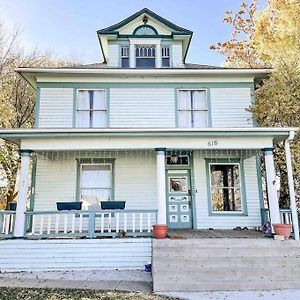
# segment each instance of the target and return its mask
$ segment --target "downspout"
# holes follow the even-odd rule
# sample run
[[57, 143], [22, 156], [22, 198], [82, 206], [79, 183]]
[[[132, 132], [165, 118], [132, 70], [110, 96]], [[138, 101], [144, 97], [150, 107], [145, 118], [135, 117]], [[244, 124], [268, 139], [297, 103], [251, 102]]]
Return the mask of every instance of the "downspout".
[[292, 164], [291, 159], [290, 143], [294, 138], [295, 134], [294, 130], [289, 132], [289, 136], [285, 141], [285, 148], [286, 162], [287, 170], [288, 182], [290, 201], [290, 208], [292, 212], [292, 221], [294, 233], [294, 236], [295, 240], [299, 241], [299, 231], [298, 216], [296, 202], [295, 192], [293, 178]]

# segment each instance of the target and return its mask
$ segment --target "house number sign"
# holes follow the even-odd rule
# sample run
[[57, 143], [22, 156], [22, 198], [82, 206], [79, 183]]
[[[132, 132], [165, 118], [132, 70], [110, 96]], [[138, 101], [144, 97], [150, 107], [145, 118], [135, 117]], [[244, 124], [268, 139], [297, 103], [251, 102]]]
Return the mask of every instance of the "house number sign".
[[218, 145], [218, 140], [210, 140], [209, 142], [208, 140], [208, 145], [209, 147], [213, 147]]

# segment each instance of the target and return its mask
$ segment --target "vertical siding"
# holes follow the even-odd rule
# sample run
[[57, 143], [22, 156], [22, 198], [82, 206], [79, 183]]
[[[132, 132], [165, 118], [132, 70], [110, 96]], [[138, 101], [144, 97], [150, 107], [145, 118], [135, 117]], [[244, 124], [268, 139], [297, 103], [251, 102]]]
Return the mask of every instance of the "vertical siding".
[[208, 207], [208, 201], [207, 184], [205, 160], [201, 157], [196, 156], [194, 160], [194, 165], [195, 187], [197, 191], [195, 202], [196, 202], [196, 208], [197, 228], [213, 228], [217, 229], [219, 228], [224, 229], [226, 228], [231, 229], [237, 226], [245, 227], [246, 226], [250, 228], [253, 227], [260, 226], [261, 221], [260, 216], [260, 208], [258, 184], [256, 169], [256, 161], [254, 156], [244, 161], [244, 168], [246, 188], [246, 196], [248, 212], [248, 216], [209, 216]]
[[119, 65], [119, 45], [109, 45], [109, 55], [108, 59], [107, 64], [109, 67], [118, 67]]
[[251, 106], [251, 92], [250, 88], [213, 88], [210, 90], [211, 100], [211, 107], [212, 123], [212, 127], [251, 127], [253, 126], [251, 113], [245, 110]]
[[183, 67], [182, 47], [182, 45], [180, 44], [173, 44], [172, 47], [171, 56], [172, 54], [172, 67], [176, 68], [181, 67]]
[[39, 117], [39, 128], [68, 128], [72, 127], [73, 111], [73, 88], [41, 88], [40, 94]]
[[38, 159], [37, 161], [36, 184], [34, 210], [56, 210], [56, 201], [74, 201], [76, 193], [76, 161], [71, 159], [65, 160], [54, 160]]
[[110, 126], [113, 127], [175, 127], [175, 104], [174, 89], [160, 88], [161, 89], [133, 88], [128, 88], [124, 89], [110, 89]]

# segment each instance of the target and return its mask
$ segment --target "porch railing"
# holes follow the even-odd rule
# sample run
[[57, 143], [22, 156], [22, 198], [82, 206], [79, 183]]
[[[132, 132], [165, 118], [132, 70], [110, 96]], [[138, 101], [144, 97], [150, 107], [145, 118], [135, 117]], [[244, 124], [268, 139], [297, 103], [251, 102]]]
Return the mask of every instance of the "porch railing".
[[15, 219], [15, 211], [0, 211], [0, 237], [7, 238], [12, 237], [13, 235]]
[[152, 225], [156, 224], [157, 220], [157, 210], [111, 210], [89, 211], [70, 210], [66, 211], [32, 211], [26, 212], [26, 229], [25, 236], [28, 237], [42, 238], [47, 237], [85, 237], [92, 238], [104, 236], [114, 237], [137, 236], [152, 236]]
[[[281, 223], [286, 224], [292, 224], [292, 214], [291, 209], [280, 209], [280, 219]], [[270, 214], [269, 209], [265, 208], [263, 209], [261, 209], [262, 219], [262, 223], [265, 224], [265, 223], [270, 221]]]

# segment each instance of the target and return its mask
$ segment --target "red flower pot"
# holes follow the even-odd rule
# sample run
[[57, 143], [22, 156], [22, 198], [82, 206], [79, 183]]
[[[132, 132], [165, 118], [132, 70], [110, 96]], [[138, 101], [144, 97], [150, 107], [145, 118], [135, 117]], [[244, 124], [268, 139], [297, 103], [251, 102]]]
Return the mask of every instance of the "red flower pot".
[[290, 224], [273, 224], [273, 227], [276, 235], [280, 235], [284, 236], [284, 237], [286, 240], [289, 239], [291, 233], [292, 227], [292, 225]]
[[156, 224], [158, 225], [153, 225], [153, 234], [156, 239], [164, 239], [168, 236], [167, 235], [168, 226], [164, 224]]

